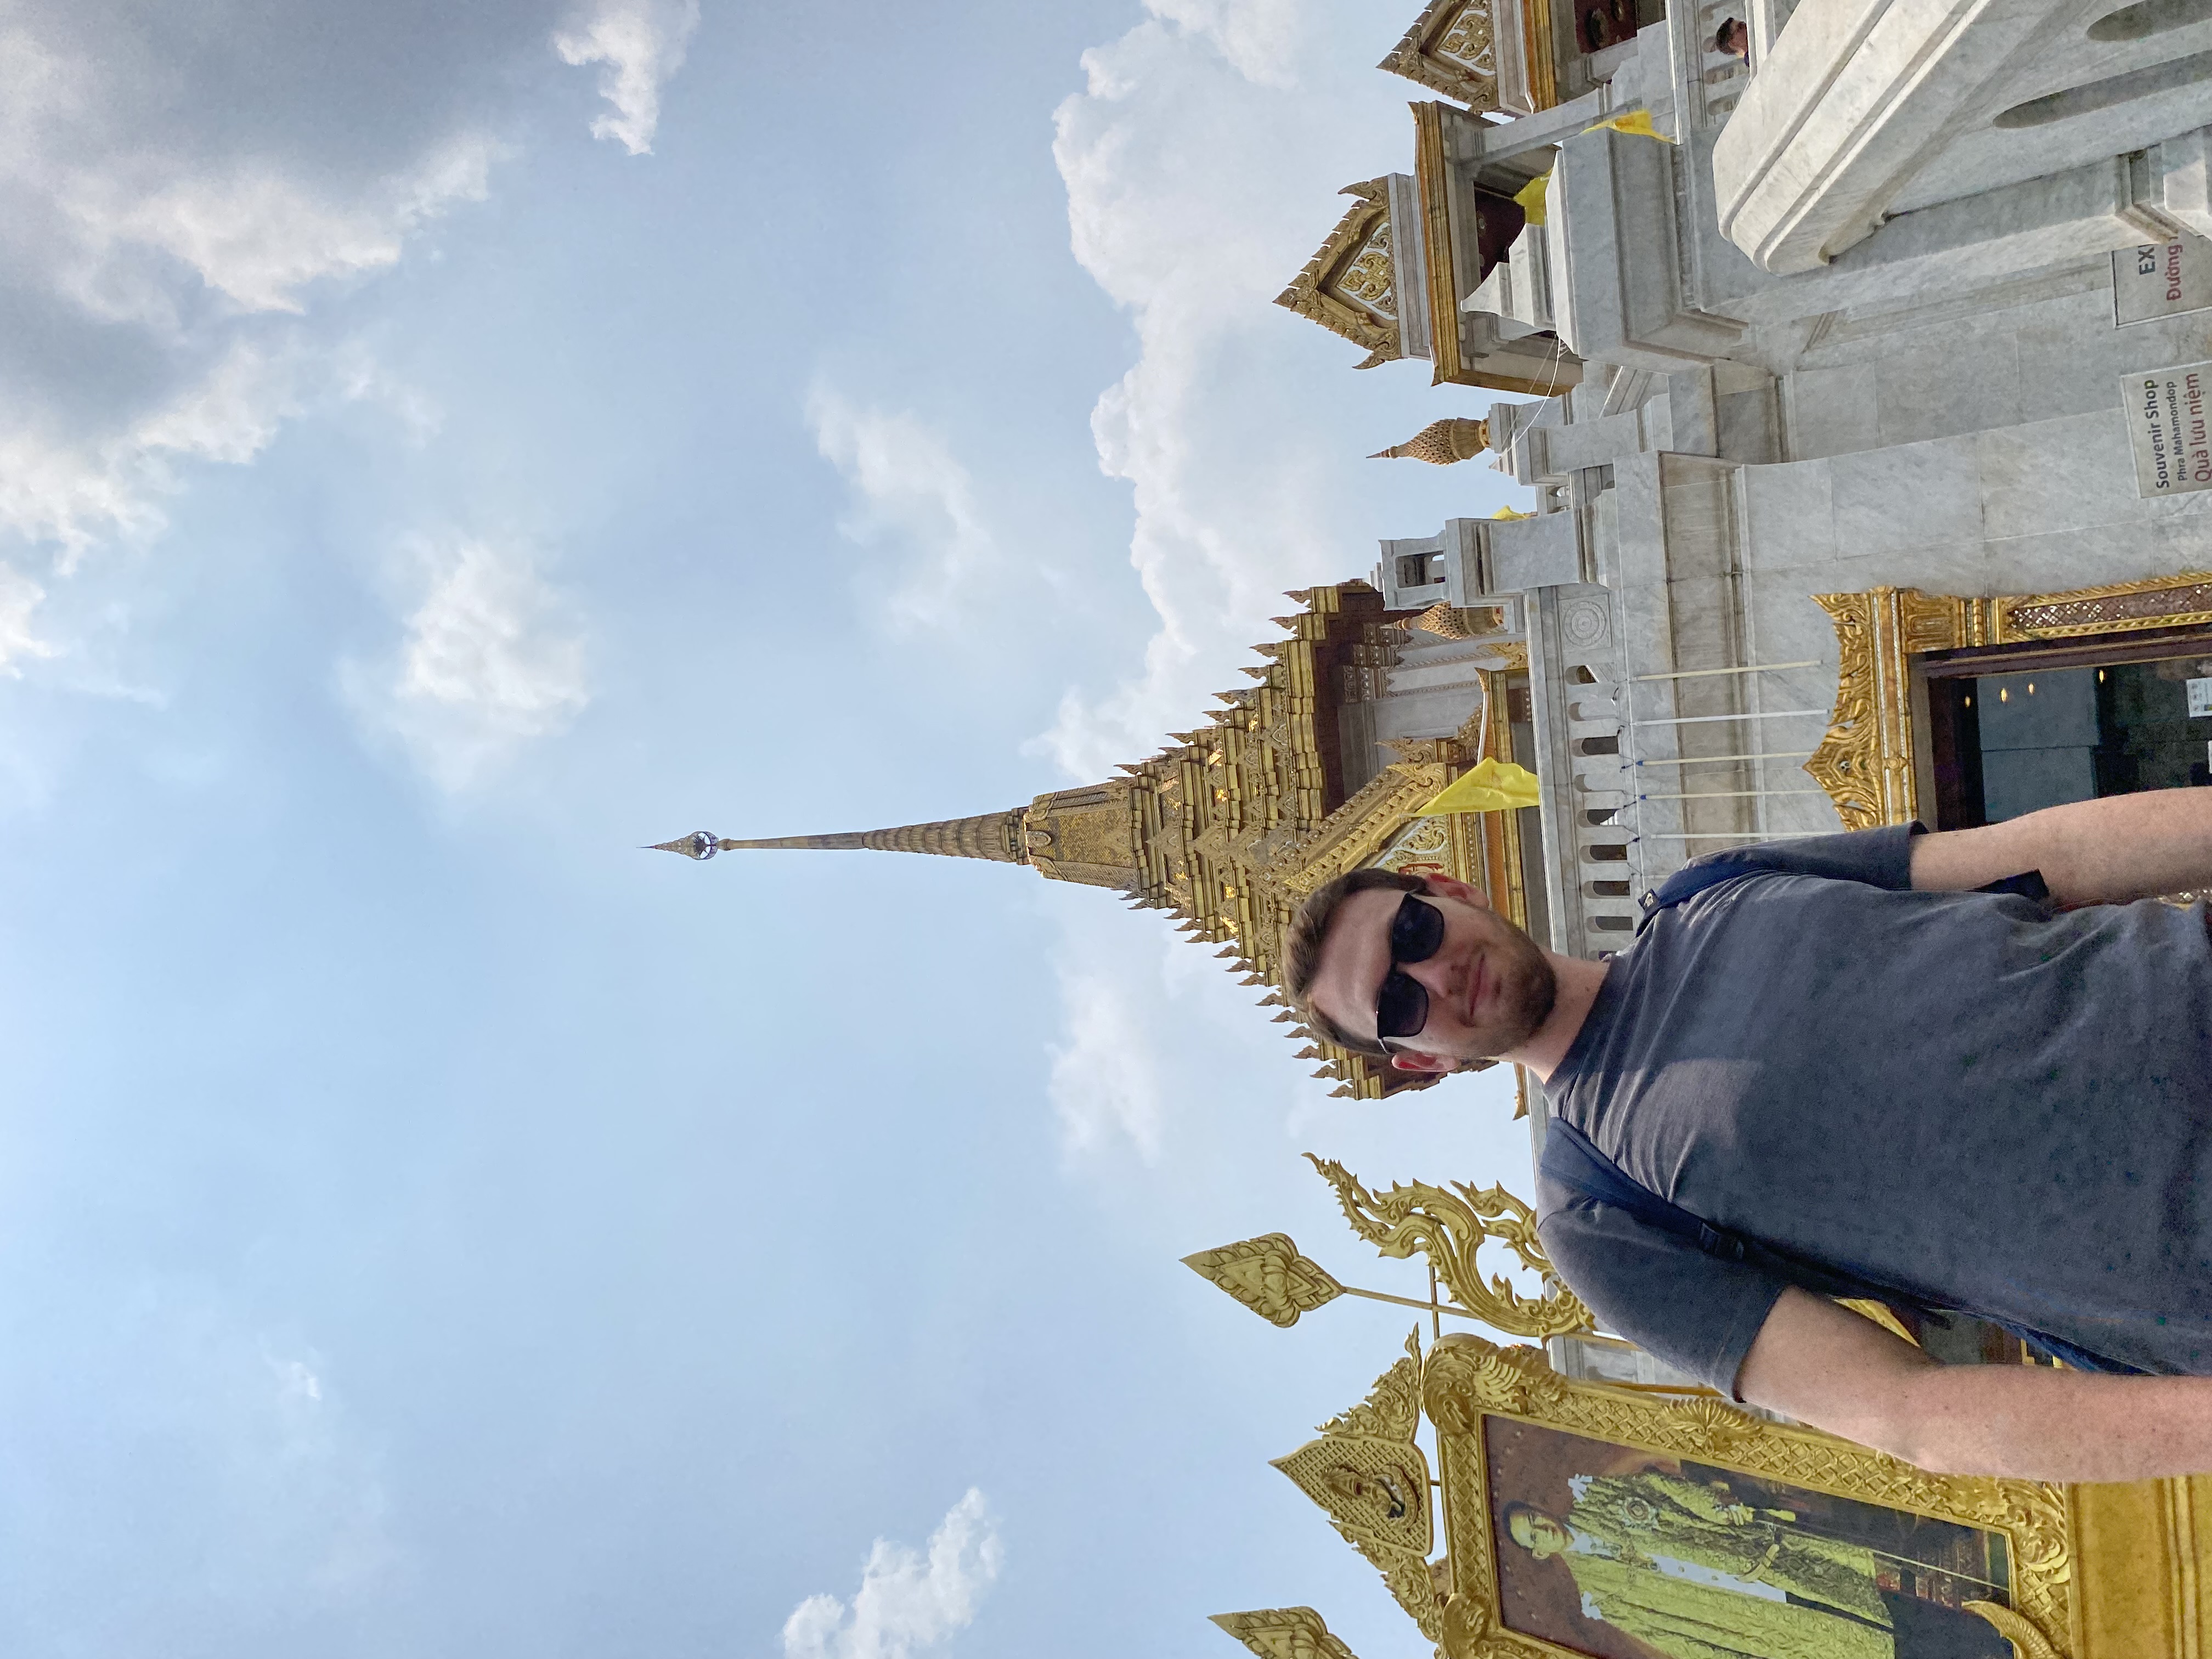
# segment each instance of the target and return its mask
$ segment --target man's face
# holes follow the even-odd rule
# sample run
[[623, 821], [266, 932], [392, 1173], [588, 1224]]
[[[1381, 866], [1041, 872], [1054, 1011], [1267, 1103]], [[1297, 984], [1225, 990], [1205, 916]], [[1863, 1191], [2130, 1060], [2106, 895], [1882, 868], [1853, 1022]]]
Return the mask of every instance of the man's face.
[[[1395, 964], [1428, 993], [1427, 1017], [1418, 1034], [1390, 1039], [1394, 1066], [1401, 1070], [1442, 1072], [1468, 1060], [1492, 1058], [1520, 1047], [1544, 1024], [1556, 999], [1556, 977], [1548, 961], [1528, 934], [1493, 911], [1479, 889], [1445, 878], [1430, 877], [1422, 899], [1443, 913], [1443, 945], [1425, 960]], [[1371, 1038], [1376, 1032], [1376, 1004], [1382, 982], [1394, 968], [1390, 948], [1391, 925], [1407, 894], [1380, 887], [1354, 893], [1338, 906], [1321, 947], [1319, 965], [1308, 995], [1315, 1008], [1351, 1035]]]

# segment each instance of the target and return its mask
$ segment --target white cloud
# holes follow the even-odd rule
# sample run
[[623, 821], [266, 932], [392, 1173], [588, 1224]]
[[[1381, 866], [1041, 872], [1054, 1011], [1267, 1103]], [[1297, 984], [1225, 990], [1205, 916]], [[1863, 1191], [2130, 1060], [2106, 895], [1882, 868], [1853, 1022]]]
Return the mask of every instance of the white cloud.
[[1245, 78], [1261, 85], [1285, 88], [1297, 84], [1293, 64], [1303, 21], [1301, 0], [1146, 0], [1146, 10], [1207, 41]]
[[416, 538], [404, 549], [398, 564], [414, 599], [398, 651], [380, 667], [349, 664], [342, 668], [342, 686], [372, 729], [396, 738], [432, 781], [447, 791], [460, 792], [477, 783], [526, 743], [564, 731], [591, 700], [584, 641], [563, 596], [541, 579], [527, 550], [472, 538]]
[[1130, 556], [1160, 619], [1140, 674], [1100, 698], [1070, 692], [1041, 745], [1074, 776], [1091, 778], [1151, 748], [1221, 684], [1230, 661], [1297, 580], [1342, 574], [1346, 556], [1322, 497], [1330, 456], [1317, 456], [1297, 399], [1268, 386], [1254, 363], [1284, 355], [1269, 304], [1326, 229], [1327, 181], [1346, 163], [1314, 154], [1312, 100], [1295, 119], [1279, 88], [1290, 81], [1302, 23], [1291, 0], [1241, 6], [1195, 0], [1154, 8], [1188, 27], [1149, 21], [1084, 56], [1088, 85], [1056, 111], [1054, 156], [1067, 191], [1071, 242], [1078, 260], [1134, 321], [1138, 361], [1097, 402], [1091, 423], [1103, 470], [1131, 483], [1136, 519]]
[[301, 289], [314, 282], [382, 269], [398, 263], [406, 238], [457, 204], [485, 199], [491, 166], [502, 149], [484, 134], [463, 132], [399, 173], [369, 180], [358, 191], [334, 197], [266, 156], [240, 158], [216, 172], [200, 172], [178, 158], [64, 173], [55, 180], [56, 200], [80, 234], [71, 275], [76, 295], [90, 311], [140, 320], [173, 314], [173, 301], [115, 280], [120, 268], [147, 249], [171, 255], [246, 311], [302, 312]]
[[563, 61], [573, 66], [602, 65], [598, 90], [612, 108], [592, 122], [592, 137], [620, 142], [631, 155], [650, 154], [659, 120], [661, 87], [683, 65], [689, 40], [701, 20], [697, 0], [598, 0], [588, 14], [555, 35], [553, 46]]
[[997, 562], [996, 545], [977, 508], [972, 479], [941, 431], [909, 413], [857, 407], [837, 392], [819, 385], [809, 394], [805, 416], [821, 455], [838, 468], [854, 492], [854, 503], [838, 527], [853, 541], [866, 545], [892, 542], [906, 567], [903, 577], [887, 584], [886, 610], [896, 624], [937, 628], [954, 620], [977, 578], [988, 573]]
[[9, 565], [0, 564], [0, 673], [20, 678], [21, 659], [45, 659], [57, 654], [58, 647], [39, 636], [32, 619], [46, 597], [43, 587]]
[[[263, 453], [283, 424], [324, 402], [379, 397], [416, 428], [421, 416], [358, 351], [301, 324], [312, 304], [343, 284], [392, 268], [432, 222], [462, 204], [483, 199], [502, 146], [459, 92], [451, 44], [410, 36], [367, 67], [351, 36], [385, 25], [319, 8], [279, 5], [257, 14], [252, 51], [241, 50], [225, 15], [170, 8], [155, 22], [125, 4], [91, 15], [70, 6], [12, 9], [0, 27], [0, 304], [16, 322], [0, 338], [0, 542], [27, 564], [54, 557], [65, 575], [91, 548], [111, 540], [143, 544], [165, 526], [160, 498], [180, 486], [193, 464], [245, 465]], [[543, 13], [529, 22], [488, 16], [472, 26], [493, 53], [544, 38]], [[364, 122], [357, 89], [380, 87]]]
[[289, 329], [230, 336], [193, 373], [166, 387], [166, 395], [123, 419], [75, 432], [0, 392], [0, 536], [51, 550], [65, 576], [94, 546], [118, 538], [143, 544], [166, 527], [161, 498], [179, 489], [190, 464], [246, 465], [264, 450], [287, 422], [313, 409], [356, 401], [382, 404], [416, 440], [436, 425], [435, 411], [357, 345], [316, 345]]
[[1158, 1162], [1162, 1148], [1164, 1094], [1153, 1030], [1121, 963], [1109, 971], [1063, 960], [1059, 967], [1066, 1040], [1050, 1047], [1049, 1099], [1060, 1122], [1065, 1146], [1073, 1154], [1091, 1154], [1125, 1139], [1146, 1164]]
[[860, 1586], [848, 1605], [831, 1595], [816, 1595], [800, 1602], [782, 1627], [785, 1659], [902, 1659], [936, 1646], [972, 1622], [985, 1595], [1000, 1571], [1003, 1549], [982, 1493], [972, 1487], [947, 1513], [927, 1542], [926, 1557], [908, 1546], [877, 1539], [863, 1566]]

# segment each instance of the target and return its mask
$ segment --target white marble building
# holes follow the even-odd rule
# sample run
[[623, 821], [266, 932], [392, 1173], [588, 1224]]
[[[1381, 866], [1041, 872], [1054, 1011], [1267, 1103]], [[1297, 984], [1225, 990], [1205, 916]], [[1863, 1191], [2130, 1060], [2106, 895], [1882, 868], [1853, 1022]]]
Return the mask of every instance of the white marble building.
[[[1552, 105], [1529, 94], [1529, 6], [1495, 4], [1495, 95], [1416, 106], [1414, 171], [1385, 177], [1339, 228], [1335, 269], [1389, 255], [1391, 282], [1366, 289], [1369, 362], [1425, 356], [1440, 381], [1550, 395], [1489, 409], [1490, 459], [1539, 493], [1539, 514], [1385, 540], [1374, 580], [1393, 608], [1504, 605], [1489, 646], [1526, 638], [1553, 943], [1579, 954], [1615, 946], [1632, 925], [1633, 897], [1690, 857], [1744, 840], [1882, 821], [1979, 822], [2046, 799], [2188, 781], [2181, 744], [2212, 763], [2212, 592], [2188, 578], [2212, 568], [2212, 454], [2204, 433], [2212, 337], [2212, 0], [1842, 0], [1683, 5], [1598, 52], [1554, 48]], [[1408, 652], [1366, 715], [1370, 740], [1450, 726], [1429, 644]], [[2043, 696], [2050, 738], [2004, 736], [1976, 713], [1976, 690], [2017, 727], [2012, 696]], [[1338, 297], [1328, 247], [1285, 301], [1349, 334], [1318, 307]], [[1474, 6], [1439, 0], [1408, 42], [1465, 26]], [[1712, 49], [1717, 25], [1731, 13], [1749, 23], [1748, 61]]]

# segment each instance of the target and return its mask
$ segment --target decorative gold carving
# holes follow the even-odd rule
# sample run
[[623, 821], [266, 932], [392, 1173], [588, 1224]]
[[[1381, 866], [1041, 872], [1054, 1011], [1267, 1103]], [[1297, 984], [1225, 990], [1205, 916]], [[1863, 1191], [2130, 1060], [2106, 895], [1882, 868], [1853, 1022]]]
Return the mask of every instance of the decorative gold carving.
[[1551, 0], [1521, 0], [1526, 58], [1527, 83], [1534, 112], [1554, 107], [1559, 103], [1558, 75]]
[[1814, 595], [1834, 627], [1838, 647], [1838, 691], [1831, 727], [1803, 769], [1827, 793], [1847, 828], [1911, 822], [1918, 815], [1910, 659], [1917, 654], [1981, 646], [2079, 638], [2212, 623], [2212, 573], [2187, 573], [2061, 592], [1980, 598], [1927, 594], [1916, 589], [1884, 586], [1862, 592]]
[[1984, 1620], [2011, 1644], [2018, 1659], [2063, 1659], [2058, 1650], [2037, 1628], [2013, 1610], [1995, 1603], [1981, 1601], [1968, 1601], [1962, 1603], [1963, 1607]]
[[1437, 1433], [1450, 1585], [1440, 1642], [1444, 1659], [1527, 1659], [1554, 1650], [1500, 1626], [1484, 1428], [1485, 1416], [1505, 1416], [1630, 1447], [1718, 1462], [1743, 1473], [2005, 1534], [2013, 1565], [2013, 1609], [1977, 1607], [2029, 1659], [2063, 1659], [2052, 1634], [2070, 1628], [2074, 1562], [2064, 1492], [2037, 1482], [1930, 1474], [1887, 1455], [1815, 1431], [1757, 1419], [1711, 1398], [1680, 1401], [1558, 1376], [1539, 1349], [1499, 1347], [1478, 1337], [1455, 1334], [1440, 1340], [1424, 1368], [1423, 1405]]
[[[1387, 672], [1404, 636], [1374, 588], [1357, 580], [1294, 592], [1297, 613], [1276, 619], [1288, 635], [1259, 647], [1265, 664], [1245, 670], [1253, 683], [1218, 696], [1222, 707], [1151, 757], [1121, 767], [1121, 779], [1039, 796], [1026, 809], [886, 830], [760, 842], [726, 842], [707, 832], [665, 844], [665, 849], [700, 859], [737, 847], [865, 848], [946, 854], [1028, 864], [1046, 878], [1119, 890], [1137, 907], [1169, 912], [1184, 933], [1215, 947], [1248, 987], [1281, 985], [1280, 937], [1303, 899], [1330, 876], [1380, 856], [1468, 758], [1459, 741], [1427, 739], [1401, 746], [1402, 759], [1331, 811], [1336, 710], [1345, 678]], [[1266, 998], [1343, 1095], [1368, 1099], [1431, 1085], [1431, 1077], [1395, 1072], [1301, 1026], [1278, 993]], [[1454, 876], [1479, 880], [1483, 854], [1456, 820], [1448, 832], [1448, 865]], [[1520, 642], [1508, 641], [1492, 651], [1509, 661]]]
[[1398, 320], [1402, 300], [1395, 291], [1390, 252], [1391, 230], [1386, 184], [1380, 179], [1347, 185], [1340, 193], [1358, 199], [1276, 302], [1317, 323], [1366, 349], [1370, 356], [1358, 366], [1364, 369], [1403, 356]]
[[1403, 444], [1393, 445], [1371, 455], [1368, 459], [1413, 458], [1434, 465], [1450, 465], [1474, 459], [1488, 450], [1490, 441], [1488, 422], [1480, 418], [1448, 417], [1431, 423]]
[[1439, 763], [1394, 764], [1383, 769], [1310, 838], [1291, 849], [1269, 873], [1300, 901], [1334, 876], [1371, 862], [1411, 817], [1449, 781], [1458, 769]]
[[[1421, 214], [1420, 234], [1424, 237], [1431, 329], [1432, 384], [1462, 381], [1467, 378], [1462, 354], [1460, 297], [1449, 216], [1450, 182], [1442, 121], [1443, 106], [1431, 102], [1412, 105], [1415, 125], [1414, 173]], [[1407, 296], [1406, 304], [1420, 302], [1416, 296]]]
[[1443, 1638], [1442, 1605], [1425, 1558], [1434, 1539], [1429, 1465], [1413, 1437], [1419, 1424], [1422, 1366], [1417, 1331], [1407, 1343], [1407, 1357], [1395, 1363], [1376, 1382], [1366, 1401], [1320, 1426], [1320, 1437], [1273, 1463], [1322, 1509], [1337, 1531], [1379, 1571], [1395, 1598], [1432, 1641]]
[[2212, 573], [2190, 573], [2047, 595], [2012, 596], [1990, 602], [1995, 614], [1992, 642], [2079, 637], [2146, 629], [2200, 625], [2212, 622]]
[[[1418, 1251], [1427, 1258], [1450, 1297], [1475, 1317], [1510, 1334], [1541, 1337], [1595, 1328], [1589, 1309], [1557, 1281], [1539, 1241], [1532, 1207], [1498, 1185], [1480, 1189], [1458, 1182], [1448, 1189], [1419, 1182], [1394, 1186], [1379, 1194], [1370, 1191], [1339, 1164], [1309, 1153], [1306, 1157], [1334, 1189], [1352, 1230], [1385, 1256], [1405, 1259]], [[1506, 1245], [1526, 1267], [1545, 1276], [1549, 1289], [1537, 1296], [1525, 1296], [1501, 1273], [1484, 1280], [1475, 1257], [1482, 1243], [1492, 1238]]]
[[1116, 806], [1073, 813], [1057, 821], [1056, 856], [1069, 862], [1130, 867], [1133, 862], [1131, 826], [1125, 804], [1116, 802]]
[[1328, 1630], [1320, 1614], [1309, 1607], [1259, 1610], [1211, 1615], [1212, 1621], [1261, 1659], [1356, 1659], [1349, 1648]]
[[1498, 79], [1491, 0], [1431, 0], [1395, 48], [1377, 66], [1462, 102], [1473, 110], [1486, 111], [1498, 108]]
[[1302, 1314], [1315, 1310], [1343, 1293], [1343, 1288], [1322, 1266], [1302, 1255], [1290, 1237], [1279, 1231], [1182, 1257], [1183, 1262], [1249, 1309], [1283, 1328], [1294, 1325]]

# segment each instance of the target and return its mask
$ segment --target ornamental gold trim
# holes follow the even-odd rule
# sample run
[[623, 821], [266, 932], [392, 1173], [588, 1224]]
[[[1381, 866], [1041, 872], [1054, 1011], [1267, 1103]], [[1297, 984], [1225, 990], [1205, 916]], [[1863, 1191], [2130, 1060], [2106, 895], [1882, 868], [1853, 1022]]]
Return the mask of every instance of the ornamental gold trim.
[[2184, 573], [2063, 592], [1979, 598], [1930, 594], [1909, 587], [1880, 586], [1863, 592], [1814, 594], [1835, 630], [1838, 653], [1838, 689], [1830, 728], [1804, 769], [1828, 795], [1848, 830], [1912, 822], [1919, 817], [1917, 745], [1912, 712], [1912, 658], [1924, 653], [1983, 646], [2082, 639], [2171, 628], [2212, 624], [2212, 573]]
[[1292, 1327], [1302, 1315], [1314, 1310], [1344, 1294], [1344, 1287], [1317, 1262], [1302, 1254], [1289, 1236], [1277, 1232], [1184, 1256], [1183, 1263], [1254, 1312], [1280, 1328]]
[[1475, 112], [1498, 109], [1498, 82], [1492, 0], [1431, 0], [1393, 51], [1376, 67], [1464, 103]]
[[1426, 1558], [1434, 1540], [1434, 1507], [1429, 1462], [1415, 1438], [1421, 1419], [1423, 1363], [1417, 1329], [1406, 1344], [1407, 1352], [1376, 1380], [1366, 1400], [1321, 1425], [1318, 1437], [1272, 1462], [1325, 1512], [1337, 1532], [1380, 1571], [1394, 1598], [1432, 1642], [1443, 1639], [1443, 1604]]
[[1321, 1615], [1313, 1607], [1301, 1607], [1255, 1610], [1210, 1615], [1210, 1620], [1261, 1659], [1356, 1659], [1351, 1650], [1328, 1628]]
[[1425, 303], [1430, 310], [1433, 385], [1461, 381], [1467, 372], [1461, 349], [1461, 320], [1449, 208], [1450, 182], [1442, 124], [1443, 106], [1426, 101], [1411, 106], [1416, 128], [1414, 173], [1421, 214], [1420, 234], [1424, 237], [1428, 291], [1425, 296], [1401, 296], [1400, 304]]
[[1499, 1419], [1537, 1425], [1640, 1450], [1717, 1464], [1725, 1469], [2002, 1534], [2008, 1547], [2013, 1608], [1973, 1607], [2031, 1659], [2063, 1659], [2075, 1608], [2074, 1540], [2064, 1489], [2039, 1482], [1930, 1474], [1883, 1454], [1814, 1431], [1767, 1421], [1710, 1397], [1682, 1401], [1561, 1378], [1536, 1348], [1502, 1348], [1473, 1335], [1452, 1334], [1437, 1341], [1423, 1368], [1423, 1402], [1437, 1433], [1449, 1582], [1439, 1647], [1441, 1659], [1532, 1659], [1575, 1651], [1505, 1626], [1492, 1526], [1486, 1425]]
[[[1589, 1310], [1558, 1280], [1538, 1239], [1534, 1212], [1528, 1204], [1497, 1184], [1480, 1190], [1462, 1182], [1446, 1188], [1419, 1182], [1395, 1184], [1381, 1193], [1370, 1190], [1339, 1163], [1309, 1153], [1307, 1158], [1331, 1187], [1352, 1230], [1386, 1257], [1406, 1259], [1419, 1252], [1429, 1261], [1444, 1290], [1462, 1310], [1503, 1333], [1537, 1338], [1595, 1329]], [[1504, 1244], [1525, 1267], [1543, 1276], [1547, 1288], [1538, 1296], [1523, 1295], [1503, 1273], [1484, 1279], [1475, 1257], [1481, 1245], [1492, 1240]]]
[[1365, 369], [1404, 356], [1399, 320], [1406, 303], [1421, 303], [1421, 296], [1398, 296], [1391, 288], [1386, 303], [1380, 295], [1355, 299], [1343, 291], [1346, 275], [1379, 247], [1387, 266], [1390, 231], [1387, 184], [1380, 178], [1347, 185], [1339, 193], [1357, 198], [1305, 266], [1275, 301], [1368, 350], [1370, 356], [1357, 367]]
[[1337, 875], [1372, 862], [1427, 801], [1450, 782], [1459, 768], [1442, 759], [1392, 763], [1334, 812], [1311, 836], [1288, 850], [1278, 866], [1262, 872], [1298, 902]]

